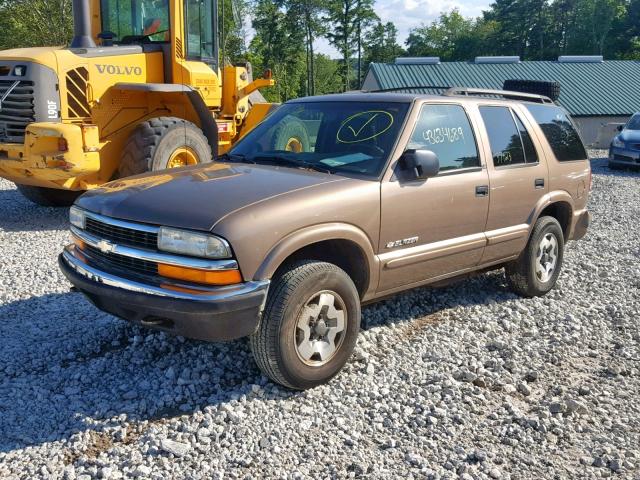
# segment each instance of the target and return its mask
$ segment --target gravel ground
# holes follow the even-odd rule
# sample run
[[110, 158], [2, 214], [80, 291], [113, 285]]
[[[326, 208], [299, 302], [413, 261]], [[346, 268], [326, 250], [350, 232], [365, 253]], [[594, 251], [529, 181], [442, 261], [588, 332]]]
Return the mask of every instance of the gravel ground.
[[260, 477], [305, 478], [357, 477], [390, 478], [640, 478], [640, 227], [640, 173], [609, 171], [602, 159], [594, 159], [594, 185], [590, 205], [595, 220], [586, 240], [570, 243], [558, 287], [544, 298], [522, 300], [507, 291], [502, 273], [484, 275], [444, 288], [415, 290], [363, 309], [363, 328], [354, 359], [334, 382], [304, 393], [290, 392], [267, 381], [254, 366], [246, 341], [218, 344], [194, 342], [140, 329], [94, 309], [79, 293], [72, 293], [56, 265], [56, 256], [68, 240], [66, 211], [32, 206], [6, 180], [0, 184], [0, 478], [251, 478]]

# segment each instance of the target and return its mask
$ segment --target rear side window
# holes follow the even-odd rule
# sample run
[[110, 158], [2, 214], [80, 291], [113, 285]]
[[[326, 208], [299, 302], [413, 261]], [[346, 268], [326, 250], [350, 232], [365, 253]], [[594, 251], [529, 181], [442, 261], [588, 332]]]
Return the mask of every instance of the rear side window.
[[479, 108], [489, 137], [494, 166], [499, 167], [526, 163], [526, 158], [520, 133], [510, 109], [506, 107], [484, 106]]
[[523, 146], [525, 153], [525, 159], [527, 163], [538, 163], [538, 155], [531, 137], [529, 133], [520, 119], [515, 112], [513, 114], [520, 134]]
[[578, 133], [565, 111], [561, 107], [542, 105], [526, 105], [528, 109], [540, 126], [558, 161], [564, 161], [583, 160], [587, 158], [587, 154]]
[[431, 104], [423, 106], [414, 131], [408, 145], [407, 149], [423, 149], [433, 151], [438, 157], [440, 164], [440, 171], [454, 170], [481, 166], [474, 134], [465, 110], [459, 105], [441, 105]]

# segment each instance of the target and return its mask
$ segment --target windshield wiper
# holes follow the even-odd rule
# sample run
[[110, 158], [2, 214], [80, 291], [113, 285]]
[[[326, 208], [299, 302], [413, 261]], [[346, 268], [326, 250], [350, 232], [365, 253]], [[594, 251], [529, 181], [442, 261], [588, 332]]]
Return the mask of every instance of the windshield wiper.
[[321, 172], [330, 174], [334, 173], [331, 169], [320, 165], [289, 157], [284, 154], [257, 154], [249, 159], [255, 163], [263, 163], [261, 162], [270, 163], [297, 168], [305, 168]]
[[242, 154], [228, 153], [228, 152], [218, 156], [216, 160], [221, 161], [239, 162], [256, 164], [255, 161], [246, 157], [246, 156]]

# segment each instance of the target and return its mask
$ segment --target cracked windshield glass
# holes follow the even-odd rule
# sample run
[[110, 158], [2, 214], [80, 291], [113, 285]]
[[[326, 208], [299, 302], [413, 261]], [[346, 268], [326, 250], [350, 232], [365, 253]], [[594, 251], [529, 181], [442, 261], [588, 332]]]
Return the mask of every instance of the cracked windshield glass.
[[378, 176], [383, 168], [394, 145], [408, 109], [409, 103], [337, 102], [286, 103], [237, 144], [223, 159], [253, 163], [270, 163], [291, 167], [306, 168], [333, 173], [348, 173], [372, 176]]

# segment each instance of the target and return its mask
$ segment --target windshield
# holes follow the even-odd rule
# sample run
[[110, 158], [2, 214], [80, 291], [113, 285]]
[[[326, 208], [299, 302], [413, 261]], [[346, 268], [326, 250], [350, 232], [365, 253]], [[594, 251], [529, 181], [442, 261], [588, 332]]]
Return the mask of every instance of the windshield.
[[296, 167], [304, 167], [336, 173], [351, 173], [377, 177], [383, 168], [394, 145], [409, 107], [408, 103], [341, 102], [310, 102], [285, 104], [236, 144], [227, 157], [231, 160], [240, 160], [259, 163], [267, 162]]
[[640, 114], [637, 114], [633, 116], [625, 127], [626, 130], [640, 130]]
[[122, 42], [127, 37], [147, 37], [152, 41], [162, 42], [170, 40], [169, 29], [169, 5], [167, 0], [101, 0], [102, 28], [103, 32], [112, 32], [114, 36], [113, 40]]

